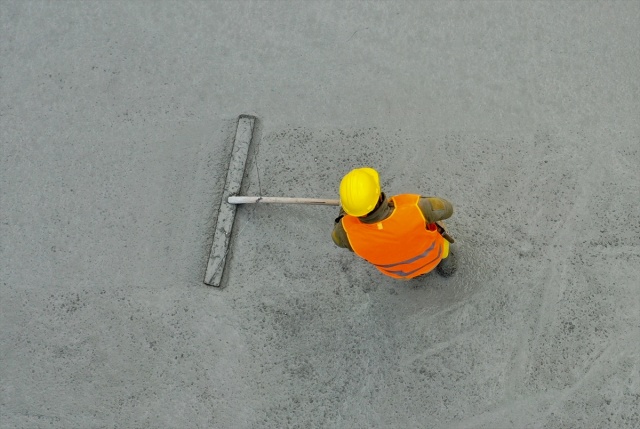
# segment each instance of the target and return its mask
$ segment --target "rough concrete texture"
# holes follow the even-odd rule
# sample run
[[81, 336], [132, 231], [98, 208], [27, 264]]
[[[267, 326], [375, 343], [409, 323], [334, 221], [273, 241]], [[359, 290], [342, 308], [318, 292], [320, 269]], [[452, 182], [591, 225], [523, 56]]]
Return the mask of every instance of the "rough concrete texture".
[[[640, 426], [640, 120], [640, 2], [595, 2], [39, 2], [1, 0], [0, 5], [0, 327], [0, 427], [5, 428], [286, 428], [636, 428]], [[204, 276], [238, 115], [246, 113], [260, 118], [243, 190], [264, 195], [335, 198], [339, 180], [352, 166], [378, 167], [387, 193], [416, 192], [450, 198], [457, 210], [448, 225], [460, 244], [461, 270], [447, 281], [434, 274], [408, 284], [387, 279], [329, 240], [336, 209], [325, 207], [246, 206], [238, 210], [224, 290], [204, 286]]]

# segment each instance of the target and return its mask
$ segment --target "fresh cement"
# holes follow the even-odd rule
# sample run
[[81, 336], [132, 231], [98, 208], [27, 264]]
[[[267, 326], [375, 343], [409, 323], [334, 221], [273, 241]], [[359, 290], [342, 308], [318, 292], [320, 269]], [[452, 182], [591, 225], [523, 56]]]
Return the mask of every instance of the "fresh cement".
[[[640, 426], [640, 152], [640, 2], [625, 2], [39, 2], [3, 0], [0, 9], [0, 428], [636, 428]], [[256, 143], [249, 155], [243, 191], [251, 195], [336, 198], [339, 180], [350, 168], [367, 165], [378, 168], [386, 193], [415, 192], [449, 198], [457, 210], [448, 224], [460, 247], [460, 271], [451, 279], [431, 275], [413, 282], [394, 282], [330, 241], [335, 207], [247, 206], [238, 209], [223, 290], [202, 284], [239, 114], [258, 116]]]

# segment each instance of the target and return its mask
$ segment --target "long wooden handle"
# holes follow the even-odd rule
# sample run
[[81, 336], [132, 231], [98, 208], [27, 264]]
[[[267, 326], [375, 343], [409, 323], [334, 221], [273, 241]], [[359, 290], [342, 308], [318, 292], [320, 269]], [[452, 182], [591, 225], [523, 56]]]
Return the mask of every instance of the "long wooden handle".
[[340, 200], [336, 199], [326, 199], [304, 198], [276, 197], [248, 196], [230, 196], [228, 199], [228, 203], [233, 204], [249, 204], [262, 203], [285, 204], [297, 204], [320, 205], [340, 206]]
[[[340, 206], [340, 200], [334, 199], [295, 198], [285, 197], [272, 197], [250, 196], [230, 196], [228, 199], [228, 203], [233, 204], [248, 204], [263, 203], [286, 204], [298, 204], [319, 205]], [[448, 234], [444, 221], [436, 221], [441, 230], [441, 234], [451, 243], [456, 241]]]

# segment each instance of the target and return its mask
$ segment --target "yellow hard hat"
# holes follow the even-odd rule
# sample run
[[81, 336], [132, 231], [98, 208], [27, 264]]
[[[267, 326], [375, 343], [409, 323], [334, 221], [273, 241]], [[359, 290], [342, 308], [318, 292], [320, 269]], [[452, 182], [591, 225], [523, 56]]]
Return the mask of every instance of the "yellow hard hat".
[[359, 217], [367, 214], [374, 209], [378, 201], [381, 191], [378, 172], [372, 168], [365, 167], [352, 170], [344, 176], [340, 184], [340, 199], [342, 207], [347, 214]]

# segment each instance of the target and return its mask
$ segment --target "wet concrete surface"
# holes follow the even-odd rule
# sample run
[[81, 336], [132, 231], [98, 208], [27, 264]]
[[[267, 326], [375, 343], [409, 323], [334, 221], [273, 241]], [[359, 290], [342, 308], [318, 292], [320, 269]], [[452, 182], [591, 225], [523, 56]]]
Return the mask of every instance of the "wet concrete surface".
[[[7, 1], [0, 3], [0, 163], [0, 347], [0, 427], [172, 427], [499, 428], [638, 427], [640, 423], [640, 209], [640, 107], [640, 2], [393, 2], [44, 3]], [[210, 249], [238, 115], [251, 113], [259, 119], [243, 185], [246, 194], [336, 198], [339, 180], [351, 167], [376, 166], [386, 193], [413, 192], [449, 198], [457, 211], [447, 224], [460, 245], [460, 269], [450, 280], [433, 275], [409, 283], [389, 279], [331, 242], [334, 207], [246, 206], [238, 210], [223, 290], [202, 284]]]

